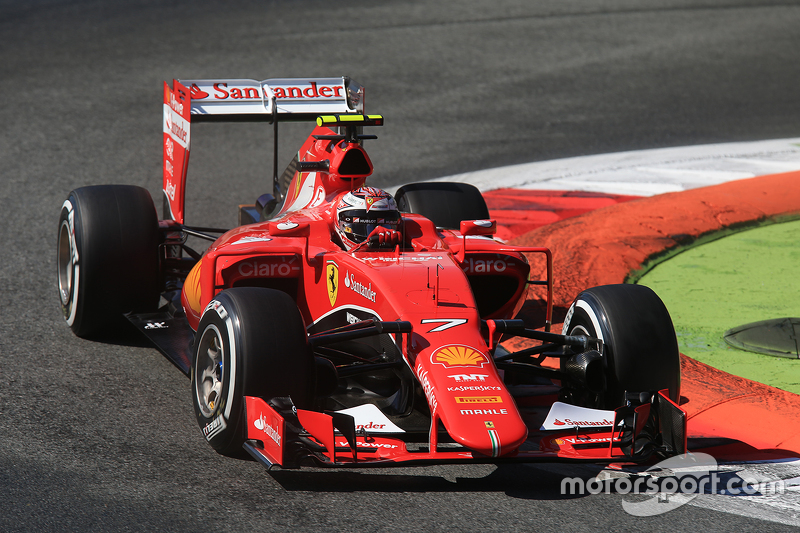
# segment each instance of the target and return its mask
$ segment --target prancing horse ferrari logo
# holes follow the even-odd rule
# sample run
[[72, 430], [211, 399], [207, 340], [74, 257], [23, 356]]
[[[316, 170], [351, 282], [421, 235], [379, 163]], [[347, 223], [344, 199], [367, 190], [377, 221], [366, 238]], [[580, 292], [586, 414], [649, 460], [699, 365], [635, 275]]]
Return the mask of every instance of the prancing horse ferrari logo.
[[337, 299], [338, 291], [338, 286], [339, 272], [338, 265], [332, 261], [328, 261], [326, 269], [327, 287], [329, 299], [332, 307], [334, 306]]

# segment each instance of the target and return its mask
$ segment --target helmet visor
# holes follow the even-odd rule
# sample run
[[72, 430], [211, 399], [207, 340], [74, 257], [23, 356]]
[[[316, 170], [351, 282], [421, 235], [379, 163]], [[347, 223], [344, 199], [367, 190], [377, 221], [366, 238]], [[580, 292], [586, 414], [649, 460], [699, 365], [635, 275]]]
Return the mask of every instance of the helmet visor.
[[374, 211], [368, 212], [360, 210], [350, 210], [339, 213], [339, 228], [352, 242], [359, 243], [363, 242], [372, 232], [375, 228], [380, 227], [388, 229], [398, 230], [401, 220], [399, 212], [395, 211]]

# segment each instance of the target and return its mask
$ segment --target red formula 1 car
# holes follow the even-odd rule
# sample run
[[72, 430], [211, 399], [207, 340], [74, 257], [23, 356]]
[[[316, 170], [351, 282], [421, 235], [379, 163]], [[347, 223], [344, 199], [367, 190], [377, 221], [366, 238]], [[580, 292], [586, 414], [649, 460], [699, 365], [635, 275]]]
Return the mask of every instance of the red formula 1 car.
[[[463, 462], [586, 460], [604, 462], [645, 460], [653, 454], [680, 454], [686, 451], [686, 415], [678, 406], [680, 379], [678, 347], [670, 318], [660, 299], [646, 287], [627, 285], [596, 287], [580, 293], [567, 314], [562, 335], [549, 332], [552, 309], [551, 255], [548, 249], [511, 246], [492, 238], [496, 227], [477, 188], [457, 183], [419, 183], [402, 186], [394, 196], [364, 184], [374, 168], [364, 148], [364, 128], [384, 125], [382, 116], [363, 114], [363, 88], [347, 78], [231, 80], [187, 80], [164, 86], [164, 220], [159, 220], [147, 190], [130, 186], [85, 187], [72, 191], [62, 207], [58, 237], [58, 282], [64, 317], [77, 336], [91, 336], [124, 314], [190, 378], [195, 413], [204, 437], [219, 453], [236, 455], [244, 449], [263, 464], [292, 468], [308, 463], [336, 467]], [[275, 172], [273, 192], [239, 208], [240, 226], [230, 230], [190, 227], [184, 223], [184, 197], [192, 122], [263, 121], [276, 127], [280, 121], [316, 121], [316, 126], [282, 176]], [[547, 320], [537, 328], [515, 319], [532, 284], [547, 304]], [[542, 341], [535, 347], [509, 354], [497, 342], [512, 335]], [[528, 257], [547, 264], [547, 280], [529, 280]], [[188, 235], [212, 241], [203, 255], [186, 246]]]

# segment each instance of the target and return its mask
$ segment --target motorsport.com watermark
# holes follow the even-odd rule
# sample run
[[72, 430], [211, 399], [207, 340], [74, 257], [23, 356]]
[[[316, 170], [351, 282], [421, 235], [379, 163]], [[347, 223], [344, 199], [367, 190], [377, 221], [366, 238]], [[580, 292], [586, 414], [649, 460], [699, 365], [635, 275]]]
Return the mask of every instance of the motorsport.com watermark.
[[729, 496], [767, 496], [786, 493], [785, 481], [761, 479], [751, 472], [720, 470], [715, 459], [710, 455], [702, 453], [691, 453], [668, 458], [642, 472], [616, 477], [612, 475], [600, 479], [596, 477], [586, 480], [576, 477], [562, 479], [561, 495], [611, 494], [634, 495], [638, 498], [633, 501], [622, 500], [623, 510], [634, 516], [652, 516], [665, 513], [686, 504], [700, 494], [709, 494]]

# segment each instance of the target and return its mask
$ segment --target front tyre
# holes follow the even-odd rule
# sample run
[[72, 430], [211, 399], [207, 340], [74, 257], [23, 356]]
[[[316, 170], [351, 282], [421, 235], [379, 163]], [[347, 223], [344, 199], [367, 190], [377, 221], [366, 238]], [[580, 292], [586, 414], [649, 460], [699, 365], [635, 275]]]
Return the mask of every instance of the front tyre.
[[625, 405], [625, 392], [645, 392], [669, 389], [669, 398], [678, 403], [680, 395], [680, 355], [673, 325], [668, 312], [660, 298], [648, 286], [621, 284], [590, 288], [580, 293], [570, 308], [565, 319], [563, 331], [567, 335], [596, 337], [603, 341], [602, 353], [606, 378], [606, 392], [592, 401], [586, 401], [587, 395], [575, 390], [572, 397], [583, 400], [574, 403], [586, 403], [590, 407], [613, 409]]
[[104, 185], [80, 188], [71, 192], [62, 206], [59, 222], [57, 249], [57, 280], [61, 306], [65, 320], [76, 335], [85, 336], [96, 333], [119, 319], [121, 314], [133, 311], [153, 311], [157, 306], [159, 295], [158, 245], [159, 239], [157, 214], [148, 190], [139, 187], [124, 185]]
[[216, 296], [205, 309], [195, 337], [194, 354], [190, 377], [194, 409], [198, 423], [206, 439], [215, 450], [224, 455], [240, 455], [246, 434], [245, 396], [256, 396], [266, 400], [279, 396], [290, 396], [297, 407], [310, 407], [313, 401], [315, 379], [313, 354], [308, 343], [304, 324], [298, 308], [290, 296], [280, 291], [254, 287], [243, 287], [225, 290]]

